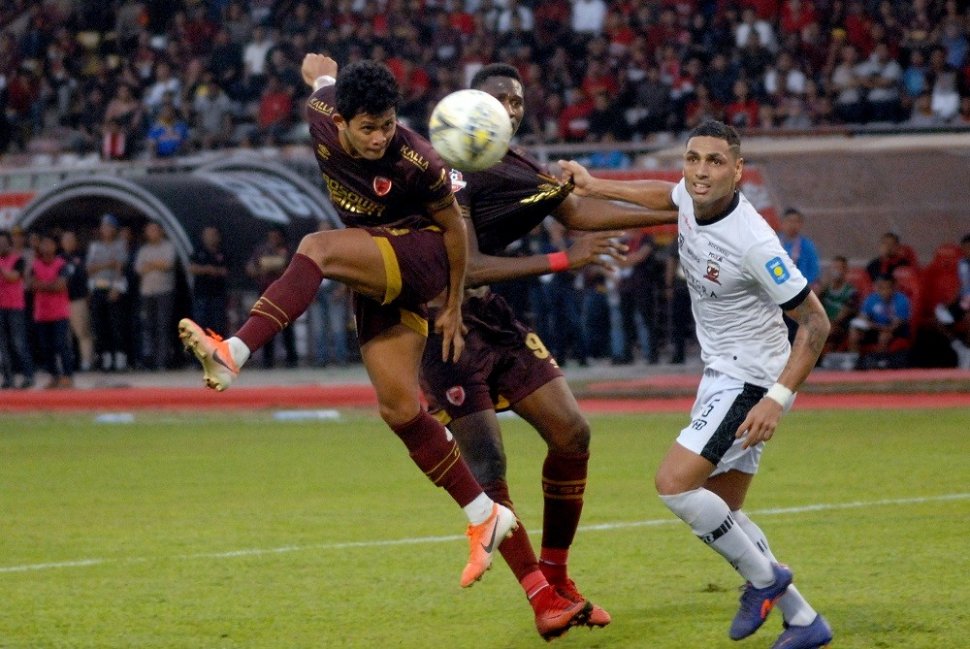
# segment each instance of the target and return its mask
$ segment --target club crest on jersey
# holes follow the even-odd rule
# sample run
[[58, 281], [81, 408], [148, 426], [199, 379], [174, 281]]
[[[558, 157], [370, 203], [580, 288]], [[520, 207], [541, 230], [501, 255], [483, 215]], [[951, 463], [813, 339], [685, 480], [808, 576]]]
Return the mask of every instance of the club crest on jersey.
[[706, 263], [706, 273], [703, 278], [717, 284], [720, 284], [719, 278], [720, 270], [719, 264], [715, 261], [709, 258]]
[[392, 187], [392, 181], [386, 177], [376, 176], [373, 181], [373, 188], [376, 194], [383, 197], [389, 193]]
[[466, 394], [462, 386], [453, 386], [446, 391], [446, 397], [449, 403], [455, 406], [460, 406], [465, 402]]
[[467, 182], [463, 180], [463, 176], [461, 171], [453, 168], [450, 173], [450, 180], [452, 188], [452, 192], [456, 193], [467, 186]]
[[783, 261], [780, 257], [775, 257], [767, 262], [765, 266], [775, 283], [780, 285], [787, 281], [790, 277], [790, 273]]

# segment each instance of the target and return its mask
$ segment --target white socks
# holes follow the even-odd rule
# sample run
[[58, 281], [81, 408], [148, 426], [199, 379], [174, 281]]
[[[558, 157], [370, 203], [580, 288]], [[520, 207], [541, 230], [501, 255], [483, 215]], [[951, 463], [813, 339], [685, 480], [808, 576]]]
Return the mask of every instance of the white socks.
[[726, 503], [719, 496], [708, 490], [700, 488], [678, 494], [660, 497], [670, 510], [690, 526], [695, 535], [728, 560], [731, 565], [746, 579], [759, 589], [774, 584], [775, 578], [769, 558], [761, 552], [752, 540], [736, 523]]
[[249, 358], [251, 353], [249, 348], [238, 337], [232, 336], [227, 342], [237, 368], [241, 368]]
[[[793, 583], [778, 600], [776, 604], [789, 624], [795, 626], [805, 626], [811, 624], [817, 613], [795, 587]], [[739, 510], [732, 513], [737, 524], [771, 562], [778, 562], [769, 548], [764, 532], [743, 512]]]
[[483, 492], [467, 505], [462, 507], [471, 525], [478, 525], [485, 522], [492, 513], [494, 502], [490, 497]]

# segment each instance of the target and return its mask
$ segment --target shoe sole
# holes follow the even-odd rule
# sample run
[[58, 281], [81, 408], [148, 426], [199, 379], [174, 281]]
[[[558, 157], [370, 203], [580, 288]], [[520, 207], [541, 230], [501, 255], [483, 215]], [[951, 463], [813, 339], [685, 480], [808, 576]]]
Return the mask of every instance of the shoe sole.
[[187, 351], [191, 352], [199, 361], [202, 366], [204, 373], [203, 377], [205, 386], [220, 392], [226, 390], [228, 385], [224, 384], [211, 373], [209, 367], [210, 356], [202, 343], [203, 334], [198, 326], [184, 318], [178, 325], [179, 337]]
[[592, 610], [592, 604], [588, 600], [583, 607], [563, 626], [540, 634], [543, 639], [549, 642], [563, 635], [572, 628], [579, 626], [588, 625], [588, 618]]

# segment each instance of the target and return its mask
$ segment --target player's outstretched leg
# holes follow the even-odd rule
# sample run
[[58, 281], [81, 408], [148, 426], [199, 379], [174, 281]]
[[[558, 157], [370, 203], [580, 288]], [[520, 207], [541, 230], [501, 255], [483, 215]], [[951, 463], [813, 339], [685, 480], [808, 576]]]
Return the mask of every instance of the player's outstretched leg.
[[832, 629], [822, 615], [817, 614], [814, 620], [808, 625], [800, 626], [785, 624], [785, 629], [772, 646], [772, 649], [821, 649], [828, 646], [833, 637]]
[[466, 531], [466, 535], [469, 540], [469, 560], [462, 573], [460, 583], [462, 587], [469, 587], [479, 580], [491, 566], [494, 555], [502, 541], [511, 535], [518, 525], [515, 515], [511, 510], [497, 503], [493, 503], [491, 515], [483, 522], [477, 525], [469, 524]]
[[211, 331], [207, 332], [189, 318], [182, 318], [178, 324], [178, 330], [179, 336], [186, 349], [192, 352], [202, 365], [204, 372], [204, 381], [206, 386], [217, 391], [224, 391], [238, 375], [240, 364], [236, 362], [228, 341], [224, 341], [221, 336]]

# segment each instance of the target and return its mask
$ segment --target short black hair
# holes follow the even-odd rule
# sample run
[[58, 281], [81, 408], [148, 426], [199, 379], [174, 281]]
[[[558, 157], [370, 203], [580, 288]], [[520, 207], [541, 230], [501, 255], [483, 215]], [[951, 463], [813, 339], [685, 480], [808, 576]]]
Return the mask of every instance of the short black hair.
[[800, 210], [794, 207], [787, 207], [782, 215], [786, 216], [796, 214], [800, 216], [804, 216], [803, 215]]
[[887, 281], [895, 285], [895, 277], [891, 274], [885, 273], [877, 276], [875, 279], [876, 282], [883, 281]]
[[518, 81], [521, 85], [522, 81], [521, 76], [518, 71], [514, 66], [503, 63], [491, 63], [480, 68], [473, 77], [470, 83], [470, 87], [474, 89], [479, 89], [490, 77], [508, 77]]
[[359, 114], [379, 115], [390, 109], [397, 110], [400, 102], [400, 90], [393, 75], [386, 65], [370, 60], [363, 60], [349, 64], [341, 70], [337, 78], [335, 90], [337, 111], [345, 120], [349, 121]]
[[741, 141], [738, 132], [731, 126], [716, 120], [708, 120], [693, 129], [689, 134], [688, 141], [695, 137], [712, 137], [725, 140], [739, 157]]
[[889, 231], [883, 234], [881, 238], [883, 239], [887, 238], [891, 238], [894, 242], [894, 243], [899, 244], [901, 240], [899, 235], [895, 232]]

